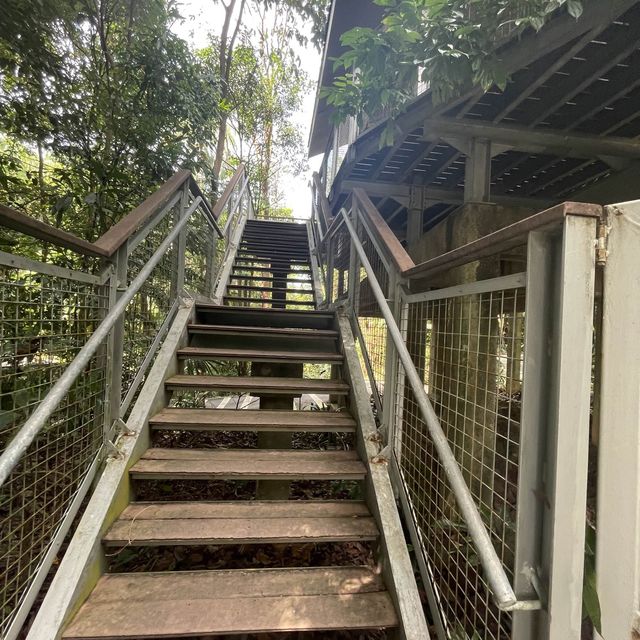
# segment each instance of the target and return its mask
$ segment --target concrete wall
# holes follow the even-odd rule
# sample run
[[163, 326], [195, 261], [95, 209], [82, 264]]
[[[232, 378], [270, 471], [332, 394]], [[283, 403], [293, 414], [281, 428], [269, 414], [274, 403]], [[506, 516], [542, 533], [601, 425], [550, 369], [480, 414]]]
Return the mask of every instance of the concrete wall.
[[[457, 248], [504, 227], [519, 221], [537, 212], [535, 208], [509, 207], [487, 203], [468, 203], [462, 206], [408, 247], [408, 252], [416, 264]], [[518, 252], [514, 251], [508, 256], [494, 257], [477, 261], [438, 276], [438, 282], [430, 285], [447, 286], [503, 275], [514, 271], [508, 264], [512, 255], [518, 263]]]

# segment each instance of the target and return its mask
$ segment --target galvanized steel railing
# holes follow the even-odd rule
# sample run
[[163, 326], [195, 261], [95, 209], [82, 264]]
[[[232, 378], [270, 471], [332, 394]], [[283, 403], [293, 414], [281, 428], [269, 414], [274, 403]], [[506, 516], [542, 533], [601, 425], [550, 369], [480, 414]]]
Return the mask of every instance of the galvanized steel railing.
[[[588, 432], [589, 380], [580, 372], [573, 381], [562, 381], [553, 367], [566, 370], [567, 364], [555, 362], [563, 340], [575, 342], [574, 353], [566, 353], [568, 362], [590, 354], [588, 299], [592, 294], [594, 261], [590, 261], [600, 207], [568, 203], [416, 266], [364, 193], [356, 189], [339, 214], [325, 225], [321, 201], [314, 197], [312, 221], [327, 305], [344, 305], [350, 315], [380, 426], [382, 459], [390, 462], [415, 546], [439, 639], [485, 638], [490, 639], [579, 638], [584, 509], [560, 511], [567, 497], [578, 495], [586, 488], [586, 440]], [[498, 254], [515, 253], [521, 268], [511, 275], [500, 276]], [[578, 396], [588, 411], [571, 423], [560, 409]], [[476, 278], [477, 260], [492, 257], [495, 275], [484, 280]], [[577, 296], [573, 311], [584, 316], [561, 317], [562, 297]], [[573, 428], [577, 444], [572, 448], [557, 435]], [[572, 550], [561, 556], [559, 549], [567, 535], [573, 540]], [[583, 322], [582, 333], [570, 328], [572, 320]], [[573, 243], [583, 247], [580, 264]], [[537, 250], [543, 238], [546, 256]], [[556, 586], [564, 580], [564, 593]]]
[[230, 240], [252, 211], [245, 169], [240, 167], [212, 209], [189, 173], [182, 170], [93, 244], [0, 206], [0, 228], [12, 253], [0, 251], [0, 436], [0, 636], [9, 639], [16, 637], [72, 522], [142, 383], [183, 296], [212, 298]]

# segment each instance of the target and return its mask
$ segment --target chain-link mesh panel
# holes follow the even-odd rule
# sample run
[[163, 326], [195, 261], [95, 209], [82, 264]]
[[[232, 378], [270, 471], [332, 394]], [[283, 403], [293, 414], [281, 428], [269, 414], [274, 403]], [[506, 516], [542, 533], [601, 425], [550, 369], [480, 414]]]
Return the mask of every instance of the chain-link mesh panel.
[[[0, 635], [4, 635], [44, 557], [102, 443], [106, 389], [106, 353], [104, 344], [88, 365], [0, 490], [0, 601], [2, 608], [0, 619]], [[5, 448], [89, 338], [104, 315], [108, 305], [108, 289], [85, 277], [76, 280], [72, 271], [62, 275], [48, 275], [39, 271], [0, 266], [0, 449]], [[56, 274], [55, 268], [42, 265], [44, 271]]]
[[211, 298], [216, 275], [224, 252], [224, 244], [201, 210], [196, 210], [188, 220], [185, 233], [186, 237], [184, 263], [184, 288], [188, 293]]
[[[387, 325], [371, 287], [370, 279], [362, 266], [359, 271], [359, 277], [358, 296], [356, 304], [356, 313], [361, 332], [365, 343], [379, 395], [384, 396], [385, 367], [387, 342]], [[390, 298], [389, 285], [389, 275], [386, 267], [368, 231], [360, 220], [357, 232], [365, 254], [374, 272], [376, 281], [381, 288], [386, 299]]]
[[351, 241], [348, 229], [343, 223], [335, 232], [332, 236], [330, 242], [330, 250], [332, 254], [332, 285], [331, 298], [330, 302], [334, 302], [347, 296], [349, 287], [349, 273], [351, 250]]
[[[138, 292], [127, 306], [124, 316], [123, 363], [121, 392], [123, 399], [129, 390], [144, 359], [173, 304], [175, 296], [177, 268], [177, 258], [176, 243], [174, 242], [151, 273]], [[128, 285], [135, 278], [173, 228], [176, 214], [169, 212], [135, 248], [128, 257]]]
[[[515, 547], [520, 430], [520, 395], [524, 333], [524, 289], [514, 289], [413, 303], [405, 306], [402, 322], [408, 348], [481, 515], [508, 576], [512, 579]], [[510, 637], [511, 614], [499, 611], [492, 599], [471, 540], [411, 390], [400, 374], [396, 396], [396, 456], [430, 565], [439, 608], [450, 638], [485, 638], [491, 640], [505, 640]]]

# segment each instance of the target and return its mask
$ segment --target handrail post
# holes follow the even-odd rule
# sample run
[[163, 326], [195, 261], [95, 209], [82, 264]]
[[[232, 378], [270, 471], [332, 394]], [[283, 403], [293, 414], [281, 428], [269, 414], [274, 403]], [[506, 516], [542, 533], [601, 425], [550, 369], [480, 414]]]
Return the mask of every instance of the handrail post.
[[[352, 238], [350, 238], [350, 252], [349, 256], [350, 258], [348, 276], [348, 304], [357, 320], [360, 294], [359, 279], [359, 272], [360, 266], [354, 243]], [[357, 230], [359, 227], [359, 213], [357, 203], [353, 201], [351, 209], [351, 218]]]
[[334, 260], [333, 247], [335, 240], [335, 235], [331, 235], [326, 238], [327, 265], [325, 295], [327, 305], [330, 305], [334, 302], [333, 299]]
[[[187, 236], [187, 228], [185, 224], [178, 237], [175, 254], [176, 268], [172, 282], [171, 299], [174, 299], [181, 294], [184, 286], [185, 278], [185, 260]], [[189, 205], [189, 186], [186, 182], [182, 189], [182, 195], [179, 209], [175, 216], [176, 224], [180, 222], [185, 215]]]
[[[111, 332], [108, 349], [110, 366], [109, 373], [109, 393], [106, 411], [105, 439], [110, 440], [112, 436], [113, 426], [116, 421], [121, 418], [120, 411], [122, 396], [123, 359], [125, 328], [125, 312], [116, 321]], [[112, 277], [109, 304], [109, 311], [113, 308], [127, 288], [128, 262], [128, 247], [126, 241], [118, 250], [115, 256], [115, 272]]]
[[[387, 325], [386, 338], [384, 386], [382, 392], [382, 423], [386, 430], [386, 444], [393, 446], [395, 441], [396, 425], [394, 406], [397, 384], [399, 363], [398, 356], [391, 334]], [[401, 324], [401, 276], [392, 264], [388, 273], [388, 303], [397, 325]]]

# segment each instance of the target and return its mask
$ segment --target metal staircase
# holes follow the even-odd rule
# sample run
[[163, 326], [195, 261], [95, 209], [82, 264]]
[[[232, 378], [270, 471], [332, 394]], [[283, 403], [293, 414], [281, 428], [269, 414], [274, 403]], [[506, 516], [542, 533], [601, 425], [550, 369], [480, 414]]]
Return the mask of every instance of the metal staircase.
[[267, 305], [275, 309], [288, 307], [305, 308], [314, 308], [319, 301], [315, 300], [311, 279], [311, 268], [306, 225], [292, 223], [257, 220], [248, 220], [235, 259], [233, 269], [224, 300], [225, 304], [246, 306]]
[[[195, 406], [164, 407], [148, 421], [153, 432], [173, 431], [178, 440], [173, 448], [149, 447], [128, 471], [136, 485], [162, 479], [168, 489], [163, 501], [131, 501], [101, 539], [108, 553], [114, 549], [183, 545], [187, 546], [333, 543], [378, 540], [379, 528], [366, 503], [360, 500], [267, 500], [191, 501], [180, 497], [180, 480], [194, 480], [202, 483], [258, 481], [258, 493], [270, 485], [304, 480], [363, 483], [368, 471], [356, 450], [274, 449], [253, 448], [233, 449], [217, 447], [215, 433], [248, 431], [289, 436], [308, 432], [355, 433], [358, 423], [345, 405], [350, 388], [343, 379], [316, 379], [303, 377], [186, 375], [170, 376], [164, 383], [168, 395], [196, 390], [208, 393], [246, 392], [259, 399], [260, 409], [214, 409]], [[299, 566], [289, 568], [201, 570], [197, 571], [118, 573], [104, 575], [64, 633], [63, 638], [160, 638], [203, 634], [212, 635], [294, 631], [362, 629], [396, 627], [399, 620], [381, 574], [370, 566], [313, 567]], [[265, 363], [277, 369], [312, 362], [343, 363], [335, 314], [322, 311], [263, 310], [198, 305], [188, 329], [190, 345], [177, 350], [177, 356], [186, 369], [205, 360]], [[299, 411], [292, 407], [302, 393], [329, 394], [342, 406], [340, 411]], [[190, 448], [187, 443], [193, 431], [210, 433], [210, 448]], [[288, 408], [268, 410], [269, 402]]]

